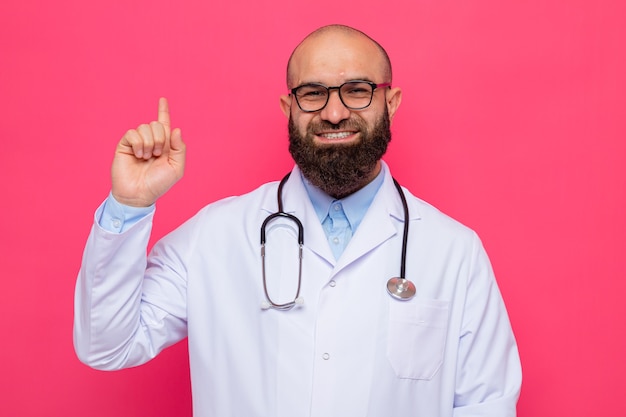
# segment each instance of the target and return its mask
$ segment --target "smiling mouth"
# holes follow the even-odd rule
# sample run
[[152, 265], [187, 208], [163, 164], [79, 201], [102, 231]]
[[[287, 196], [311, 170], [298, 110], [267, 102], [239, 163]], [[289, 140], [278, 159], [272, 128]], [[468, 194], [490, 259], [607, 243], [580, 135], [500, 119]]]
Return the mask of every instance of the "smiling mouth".
[[356, 133], [357, 132], [349, 132], [343, 131], [345, 132], [330, 132], [322, 133], [318, 134], [318, 136], [323, 138], [332, 140], [339, 139], [343, 139], [347, 138]]

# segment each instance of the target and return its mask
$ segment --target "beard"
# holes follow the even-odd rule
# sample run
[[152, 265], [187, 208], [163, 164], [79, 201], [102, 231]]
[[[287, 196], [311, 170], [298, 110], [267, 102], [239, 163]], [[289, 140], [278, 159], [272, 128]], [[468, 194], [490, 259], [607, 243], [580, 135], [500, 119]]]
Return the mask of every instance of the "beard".
[[[306, 179], [329, 195], [336, 198], [342, 198], [353, 193], [366, 185], [373, 179], [372, 175], [379, 161], [385, 153], [391, 137], [389, 114], [385, 106], [383, 115], [379, 118], [370, 130], [363, 119], [355, 117], [343, 121], [338, 124], [333, 124], [326, 121], [312, 122], [307, 126], [306, 134], [302, 136], [291, 117], [289, 121], [289, 151]], [[358, 141], [353, 143], [325, 144], [317, 144], [314, 140], [315, 132], [333, 130], [358, 130], [360, 137]]]

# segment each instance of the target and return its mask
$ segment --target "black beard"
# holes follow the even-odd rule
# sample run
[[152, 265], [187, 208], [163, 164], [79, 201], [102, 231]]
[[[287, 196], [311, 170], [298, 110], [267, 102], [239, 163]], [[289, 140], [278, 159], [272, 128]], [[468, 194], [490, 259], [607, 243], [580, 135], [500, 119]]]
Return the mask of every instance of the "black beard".
[[[391, 139], [390, 122], [386, 107], [384, 113], [370, 131], [364, 121], [359, 118], [345, 120], [336, 125], [325, 121], [309, 124], [305, 136], [301, 135], [291, 118], [288, 125], [289, 131], [289, 151], [306, 179], [329, 195], [336, 198], [342, 198], [353, 193], [366, 185], [373, 179], [372, 174], [376, 167], [378, 162], [386, 152], [387, 146]], [[359, 131], [360, 138], [356, 143], [342, 144], [315, 144], [314, 139], [314, 132], [331, 129], [339, 130], [346, 129]]]

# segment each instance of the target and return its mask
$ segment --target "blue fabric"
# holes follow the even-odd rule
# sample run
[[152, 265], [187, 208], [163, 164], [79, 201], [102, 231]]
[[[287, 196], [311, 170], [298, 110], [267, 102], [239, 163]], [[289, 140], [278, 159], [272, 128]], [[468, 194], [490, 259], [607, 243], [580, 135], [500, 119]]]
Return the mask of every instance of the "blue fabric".
[[334, 199], [330, 196], [318, 188], [314, 186], [304, 177], [303, 182], [313, 206], [325, 232], [330, 247], [336, 259], [340, 259], [339, 258], [347, 246], [352, 236], [356, 231], [384, 180], [384, 170], [381, 171], [374, 180], [364, 187], [356, 192], [340, 200]]
[[118, 202], [110, 193], [106, 200], [96, 212], [96, 220], [101, 227], [110, 232], [117, 233], [121, 233], [127, 230], [148, 214], [152, 213], [156, 209], [154, 204], [148, 207], [133, 207], [124, 205]]

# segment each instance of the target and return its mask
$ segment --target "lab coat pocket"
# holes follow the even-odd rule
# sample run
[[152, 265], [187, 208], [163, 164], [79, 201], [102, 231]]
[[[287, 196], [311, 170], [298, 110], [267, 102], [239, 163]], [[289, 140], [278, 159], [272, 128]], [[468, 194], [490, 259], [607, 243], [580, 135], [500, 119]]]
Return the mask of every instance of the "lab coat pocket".
[[441, 366], [443, 360], [447, 329], [449, 306], [448, 301], [434, 300], [414, 299], [409, 301], [402, 301], [390, 300], [389, 323], [387, 346], [387, 356], [396, 374], [400, 378], [423, 380], [429, 380], [433, 378]]

